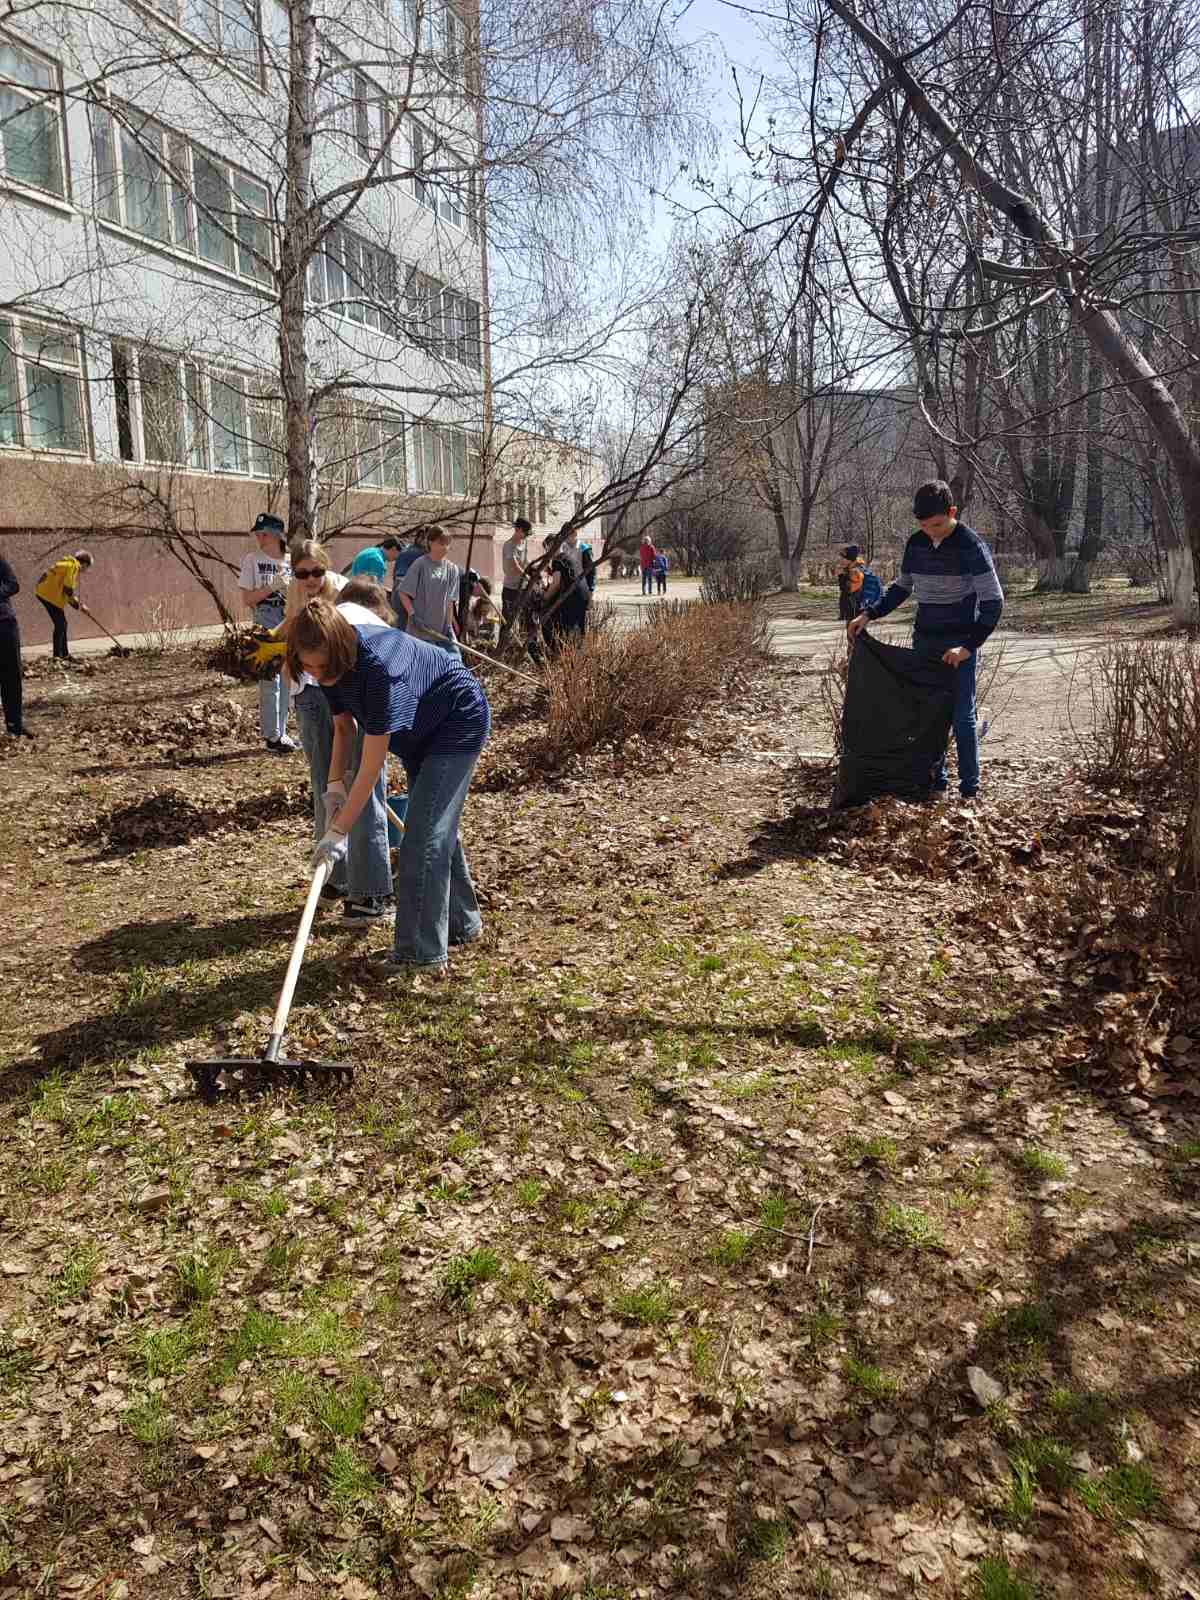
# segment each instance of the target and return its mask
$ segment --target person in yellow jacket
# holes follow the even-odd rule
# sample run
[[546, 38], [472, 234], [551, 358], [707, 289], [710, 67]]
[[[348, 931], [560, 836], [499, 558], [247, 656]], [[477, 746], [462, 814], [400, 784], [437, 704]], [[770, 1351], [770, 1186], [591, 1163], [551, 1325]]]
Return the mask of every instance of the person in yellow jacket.
[[52, 565], [40, 578], [34, 592], [49, 614], [53, 632], [53, 656], [57, 659], [69, 660], [67, 623], [64, 606], [69, 605], [74, 609], [81, 609], [78, 591], [81, 570], [90, 569], [94, 560], [87, 550], [77, 550], [73, 556], [64, 557]]

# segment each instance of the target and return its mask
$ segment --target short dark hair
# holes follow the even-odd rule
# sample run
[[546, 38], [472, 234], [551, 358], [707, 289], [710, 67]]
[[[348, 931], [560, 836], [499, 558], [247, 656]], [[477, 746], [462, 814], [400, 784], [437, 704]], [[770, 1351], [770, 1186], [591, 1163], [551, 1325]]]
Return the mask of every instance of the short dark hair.
[[945, 480], [937, 479], [926, 481], [919, 485], [914, 494], [913, 509], [914, 517], [917, 521], [947, 513], [954, 507], [954, 495], [949, 485]]
[[528, 533], [532, 531], [532, 526], [529, 520], [523, 517], [516, 517], [513, 523], [514, 528], [523, 532]]
[[399, 550], [401, 547], [400, 541], [394, 536], [389, 535], [381, 539], [380, 548], [385, 549], [394, 549]]
[[853, 561], [858, 558], [860, 551], [859, 545], [852, 544], [845, 547], [844, 554], [846, 558]]

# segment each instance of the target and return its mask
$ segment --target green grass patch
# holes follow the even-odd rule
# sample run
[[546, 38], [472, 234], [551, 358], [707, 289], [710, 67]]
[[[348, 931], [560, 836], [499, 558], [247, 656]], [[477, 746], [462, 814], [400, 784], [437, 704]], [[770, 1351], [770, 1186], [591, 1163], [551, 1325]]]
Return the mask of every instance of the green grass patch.
[[918, 1208], [889, 1202], [883, 1206], [880, 1216], [880, 1232], [885, 1241], [894, 1242], [918, 1249], [933, 1249], [942, 1247], [942, 1238], [934, 1223], [926, 1213]]
[[1034, 1584], [1020, 1577], [1002, 1557], [988, 1557], [982, 1560], [971, 1577], [970, 1600], [1038, 1600], [1040, 1590]]
[[323, 1307], [312, 1312], [298, 1323], [282, 1324], [283, 1332], [280, 1342], [281, 1353], [296, 1357], [319, 1358], [340, 1355], [356, 1347], [360, 1337], [339, 1310], [329, 1307]]
[[135, 1348], [146, 1378], [170, 1378], [178, 1373], [197, 1352], [203, 1348], [207, 1340], [207, 1326], [195, 1317], [190, 1317], [178, 1326], [145, 1332], [138, 1337]]
[[498, 1254], [489, 1247], [478, 1247], [468, 1252], [457, 1255], [448, 1262], [442, 1276], [443, 1291], [447, 1299], [468, 1305], [475, 1289], [483, 1284], [494, 1280], [500, 1276], [503, 1264]]
[[536, 1180], [528, 1179], [519, 1182], [514, 1186], [513, 1195], [515, 1204], [523, 1209], [533, 1209], [537, 1207], [547, 1192], [546, 1185]]
[[151, 1395], [131, 1406], [124, 1412], [122, 1419], [132, 1437], [145, 1446], [153, 1448], [165, 1444], [173, 1437], [175, 1429], [174, 1419], [165, 1409], [161, 1396]]
[[1149, 1470], [1139, 1463], [1126, 1463], [1106, 1471], [1098, 1477], [1082, 1481], [1077, 1487], [1079, 1498], [1091, 1513], [1107, 1520], [1124, 1521], [1156, 1509], [1162, 1497]]
[[744, 1541], [745, 1554], [754, 1561], [776, 1562], [782, 1559], [786, 1553], [789, 1537], [789, 1526], [784, 1520], [755, 1517], [748, 1526]]
[[848, 1384], [865, 1399], [875, 1402], [883, 1402], [895, 1399], [899, 1393], [899, 1382], [876, 1365], [849, 1356], [843, 1363], [843, 1374]]
[[77, 1300], [87, 1293], [95, 1279], [101, 1260], [101, 1252], [95, 1245], [89, 1244], [74, 1245], [65, 1253], [63, 1261], [57, 1272], [50, 1281], [49, 1296], [52, 1302], [59, 1304]]
[[728, 1230], [710, 1247], [707, 1253], [708, 1258], [713, 1264], [726, 1268], [738, 1267], [752, 1253], [754, 1245], [754, 1234], [738, 1230]]
[[224, 1273], [233, 1258], [230, 1250], [219, 1250], [210, 1255], [194, 1252], [177, 1257], [172, 1264], [172, 1270], [177, 1286], [180, 1299], [189, 1304], [202, 1305], [211, 1301], [220, 1286]]
[[719, 1364], [718, 1355], [722, 1341], [714, 1329], [706, 1327], [693, 1329], [689, 1337], [689, 1355], [693, 1373], [700, 1382], [707, 1382], [716, 1376]]
[[1001, 1313], [989, 1315], [983, 1322], [984, 1331], [994, 1332], [1011, 1341], [1022, 1344], [1043, 1344], [1053, 1336], [1057, 1328], [1057, 1315], [1052, 1305], [1047, 1301], [1024, 1302]]
[[376, 1393], [376, 1386], [369, 1378], [359, 1375], [346, 1386], [334, 1388], [314, 1383], [311, 1392], [309, 1406], [314, 1422], [324, 1432], [335, 1438], [351, 1441], [363, 1431]]
[[326, 1465], [325, 1486], [330, 1499], [339, 1510], [346, 1511], [370, 1498], [374, 1489], [374, 1479], [371, 1472], [352, 1447], [343, 1444], [332, 1453]]
[[869, 1161], [886, 1170], [893, 1170], [897, 1167], [899, 1154], [896, 1140], [887, 1136], [876, 1136], [865, 1140], [859, 1137], [851, 1137], [846, 1140], [843, 1148], [848, 1158], [857, 1165]]
[[1062, 1156], [1029, 1144], [1020, 1152], [1019, 1161], [1022, 1168], [1029, 1176], [1042, 1180], [1062, 1180], [1066, 1178], [1068, 1170], [1068, 1164]]
[[623, 1319], [641, 1326], [655, 1326], [664, 1324], [671, 1319], [675, 1305], [674, 1291], [669, 1284], [658, 1282], [623, 1292], [614, 1300], [614, 1311]]

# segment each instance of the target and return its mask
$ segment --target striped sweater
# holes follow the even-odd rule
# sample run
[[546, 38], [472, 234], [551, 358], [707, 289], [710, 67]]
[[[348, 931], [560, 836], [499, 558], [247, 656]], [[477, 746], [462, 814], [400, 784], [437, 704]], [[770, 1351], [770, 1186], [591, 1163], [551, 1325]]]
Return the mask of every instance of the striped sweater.
[[902, 558], [900, 574], [878, 601], [864, 612], [873, 621], [887, 615], [915, 594], [917, 605], [913, 635], [946, 648], [964, 647], [976, 652], [998, 624], [1003, 608], [1003, 594], [988, 546], [974, 530], [959, 522], [948, 536], [937, 545], [923, 531], [915, 531], [908, 540]]

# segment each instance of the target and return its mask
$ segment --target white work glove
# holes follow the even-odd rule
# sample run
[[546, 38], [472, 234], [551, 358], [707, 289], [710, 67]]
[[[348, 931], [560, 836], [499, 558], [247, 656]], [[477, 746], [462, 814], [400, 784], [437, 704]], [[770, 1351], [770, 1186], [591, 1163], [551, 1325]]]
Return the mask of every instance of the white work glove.
[[345, 804], [348, 797], [348, 787], [342, 779], [329, 782], [323, 793], [323, 800], [326, 816], [331, 818]]
[[314, 871], [323, 862], [332, 867], [345, 857], [348, 847], [348, 835], [330, 827], [323, 836], [312, 853], [309, 863], [310, 872]]

